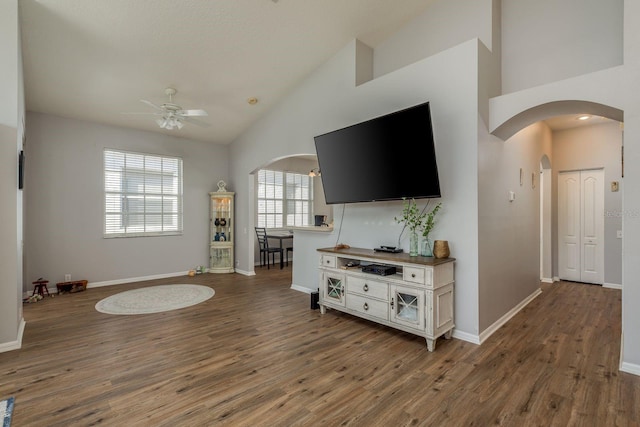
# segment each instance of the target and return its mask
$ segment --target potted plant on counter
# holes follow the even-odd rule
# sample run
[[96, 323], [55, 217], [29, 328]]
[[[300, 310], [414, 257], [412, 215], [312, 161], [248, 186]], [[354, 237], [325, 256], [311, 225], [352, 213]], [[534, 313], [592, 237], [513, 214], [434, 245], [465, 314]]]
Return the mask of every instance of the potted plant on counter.
[[422, 229], [423, 241], [421, 255], [430, 257], [433, 256], [433, 246], [429, 237], [429, 234], [433, 229], [435, 225], [435, 217], [438, 211], [440, 210], [442, 203], [440, 202], [428, 213], [425, 216], [424, 224], [422, 225]]
[[423, 227], [423, 222], [427, 214], [419, 210], [414, 199], [407, 200], [403, 198], [403, 205], [402, 216], [394, 218], [396, 222], [404, 224], [404, 228], [409, 228], [410, 232], [410, 245], [409, 256], [419, 256], [418, 246], [419, 248], [418, 241], [419, 241], [418, 230]]

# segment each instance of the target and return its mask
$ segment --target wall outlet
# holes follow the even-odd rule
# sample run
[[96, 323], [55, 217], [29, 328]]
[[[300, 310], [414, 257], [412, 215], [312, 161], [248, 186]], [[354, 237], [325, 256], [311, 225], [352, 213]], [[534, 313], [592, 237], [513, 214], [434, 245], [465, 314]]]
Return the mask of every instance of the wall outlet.
[[64, 277], [65, 282], [67, 282], [71, 281], [71, 274], [65, 274]]

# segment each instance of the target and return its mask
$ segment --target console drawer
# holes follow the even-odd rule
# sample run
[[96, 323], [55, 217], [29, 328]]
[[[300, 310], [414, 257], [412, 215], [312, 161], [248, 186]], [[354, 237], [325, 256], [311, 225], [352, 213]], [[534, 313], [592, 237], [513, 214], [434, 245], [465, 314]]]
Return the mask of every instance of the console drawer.
[[415, 283], [420, 284], [430, 284], [430, 280], [427, 280], [427, 276], [425, 268], [413, 267], [407, 266], [403, 266], [403, 280], [407, 282]]
[[388, 320], [389, 313], [388, 302], [384, 301], [375, 300], [357, 295], [349, 294], [347, 297], [346, 306], [350, 309], [366, 315], [373, 316], [380, 319]]
[[322, 255], [322, 266], [325, 267], [336, 268], [336, 257], [334, 256], [326, 255]]
[[347, 276], [347, 285], [346, 289], [348, 293], [351, 293], [380, 299], [388, 301], [388, 283], [369, 279], [369, 278]]

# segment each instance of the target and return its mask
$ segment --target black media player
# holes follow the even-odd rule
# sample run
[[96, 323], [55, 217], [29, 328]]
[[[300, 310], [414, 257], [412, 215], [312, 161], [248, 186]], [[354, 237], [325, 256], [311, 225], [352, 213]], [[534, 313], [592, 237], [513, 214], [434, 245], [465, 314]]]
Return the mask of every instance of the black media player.
[[362, 267], [362, 272], [380, 275], [383, 276], [391, 275], [396, 273], [396, 266], [391, 266], [379, 264], [370, 264]]
[[382, 247], [374, 248], [374, 252], [381, 252], [396, 253], [400, 253], [404, 251], [400, 248], [398, 248], [390, 246], [380, 246]]

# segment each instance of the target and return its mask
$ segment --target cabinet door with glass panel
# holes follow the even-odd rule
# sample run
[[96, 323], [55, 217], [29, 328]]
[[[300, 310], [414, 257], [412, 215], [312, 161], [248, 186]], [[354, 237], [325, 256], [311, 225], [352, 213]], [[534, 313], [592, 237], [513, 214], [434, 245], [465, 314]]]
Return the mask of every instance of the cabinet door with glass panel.
[[209, 273], [230, 273], [235, 271], [234, 264], [234, 193], [225, 191], [210, 192], [210, 258]]
[[425, 291], [421, 289], [396, 285], [390, 285], [391, 301], [390, 300], [391, 313], [391, 321], [402, 325], [424, 330], [425, 324]]
[[[321, 274], [321, 287], [320, 291], [322, 294], [322, 301], [330, 305], [345, 307], [345, 274], [336, 273], [331, 271], [323, 271]], [[325, 306], [321, 305], [321, 312], [324, 313]]]

